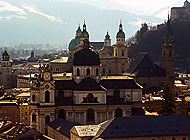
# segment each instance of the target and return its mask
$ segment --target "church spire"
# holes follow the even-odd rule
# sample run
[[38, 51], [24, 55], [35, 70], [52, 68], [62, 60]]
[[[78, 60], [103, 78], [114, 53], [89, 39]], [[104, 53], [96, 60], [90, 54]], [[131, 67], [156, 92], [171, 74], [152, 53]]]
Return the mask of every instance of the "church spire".
[[86, 27], [85, 20], [84, 18], [83, 30], [84, 31], [86, 31]]
[[167, 39], [172, 38], [173, 38], [171, 24], [170, 23], [170, 19], [169, 14], [168, 12], [168, 19], [166, 29], [166, 33], [165, 38], [169, 38]]
[[124, 30], [122, 28], [122, 20], [120, 20], [119, 31], [120, 31]]

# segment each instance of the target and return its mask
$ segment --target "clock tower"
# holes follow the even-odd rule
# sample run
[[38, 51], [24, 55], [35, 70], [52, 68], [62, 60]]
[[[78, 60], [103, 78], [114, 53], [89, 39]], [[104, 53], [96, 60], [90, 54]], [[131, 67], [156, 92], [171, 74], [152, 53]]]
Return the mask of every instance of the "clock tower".
[[[44, 65], [40, 67], [40, 73], [37, 82], [32, 85], [31, 88], [31, 112], [30, 116], [31, 120], [30, 119], [31, 128], [35, 128], [36, 129], [42, 133], [46, 134], [47, 132], [47, 124], [55, 119], [55, 100], [54, 83], [52, 75], [52, 68], [48, 65]], [[45, 123], [45, 125], [41, 125]]]

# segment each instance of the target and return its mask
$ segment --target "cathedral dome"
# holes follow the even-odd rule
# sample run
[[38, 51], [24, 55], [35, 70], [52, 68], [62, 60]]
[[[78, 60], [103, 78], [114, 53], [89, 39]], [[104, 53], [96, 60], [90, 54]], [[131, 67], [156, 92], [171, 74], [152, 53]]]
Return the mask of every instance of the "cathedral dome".
[[124, 33], [122, 28], [122, 24], [120, 22], [119, 29], [119, 30], [116, 36], [116, 38], [125, 38], [125, 33]]
[[37, 62], [39, 60], [35, 57], [34, 56], [34, 52], [32, 50], [31, 55], [28, 59], [28, 62]]
[[118, 32], [116, 36], [116, 38], [125, 38], [125, 34], [122, 30]]
[[86, 38], [84, 41], [84, 49], [83, 49], [79, 51], [74, 54], [73, 65], [82, 66], [89, 66], [96, 65], [100, 65], [100, 60], [98, 54], [90, 49], [89, 48], [89, 42]]
[[69, 44], [69, 50], [73, 49], [76, 50], [78, 45], [80, 44], [80, 39], [81, 38], [77, 37], [73, 39], [72, 39]]

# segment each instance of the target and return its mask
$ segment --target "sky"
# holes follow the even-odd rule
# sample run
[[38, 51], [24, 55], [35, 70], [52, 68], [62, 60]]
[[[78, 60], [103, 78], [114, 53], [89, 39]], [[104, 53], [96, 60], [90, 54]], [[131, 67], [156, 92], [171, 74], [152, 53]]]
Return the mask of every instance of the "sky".
[[[186, 0], [66, 0], [68, 1], [72, 1], [89, 4], [92, 5], [104, 8], [119, 10], [125, 10], [130, 11], [137, 14], [147, 15], [151, 15], [155, 12], [163, 8], [169, 7], [168, 8], [178, 3], [177, 6], [179, 5], [183, 6], [183, 2]], [[107, 2], [109, 2], [109, 4], [104, 4]]]

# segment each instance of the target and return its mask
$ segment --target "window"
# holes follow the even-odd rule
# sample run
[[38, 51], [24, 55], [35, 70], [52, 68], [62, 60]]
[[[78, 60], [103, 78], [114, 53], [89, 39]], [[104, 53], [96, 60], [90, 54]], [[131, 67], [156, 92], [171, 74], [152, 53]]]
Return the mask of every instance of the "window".
[[[36, 122], [36, 115], [34, 114], [32, 114], [32, 122]], [[17, 117], [18, 117], [18, 116], [17, 115]]]
[[25, 115], [27, 115], [27, 112], [25, 112]]
[[103, 74], [105, 74], [105, 68], [103, 68]]
[[169, 53], [169, 57], [172, 57], [172, 50], [170, 50]]
[[122, 69], [122, 73], [124, 73], [124, 69]]
[[80, 76], [80, 71], [78, 67], [77, 70], [77, 76]]
[[93, 103], [94, 99], [94, 97], [92, 93], [90, 93], [87, 95], [87, 99], [88, 103]]
[[56, 68], [56, 72], [59, 72], [59, 68]]
[[96, 68], [96, 76], [98, 76], [99, 75], [98, 68]]
[[86, 115], [87, 121], [93, 121], [94, 123], [95, 119], [95, 115], [94, 110], [90, 108], [90, 109], [87, 110]]
[[90, 76], [90, 69], [88, 67], [86, 71], [86, 76]]
[[109, 69], [109, 74], [111, 74], [111, 69]]
[[32, 102], [35, 102], [35, 95], [33, 93], [32, 98]]
[[46, 124], [50, 123], [50, 117], [51, 116], [47, 115], [45, 117], [45, 122]]
[[122, 50], [122, 56], [124, 56], [124, 52]]
[[50, 92], [47, 90], [45, 93], [45, 102], [48, 103], [50, 102]]
[[58, 115], [59, 118], [61, 118], [65, 119], [66, 117], [66, 113], [64, 109], [60, 109]]
[[116, 49], [115, 55], [117, 56], [117, 51]]
[[115, 111], [115, 117], [122, 117], [123, 115], [123, 110], [121, 108], [117, 108]]

